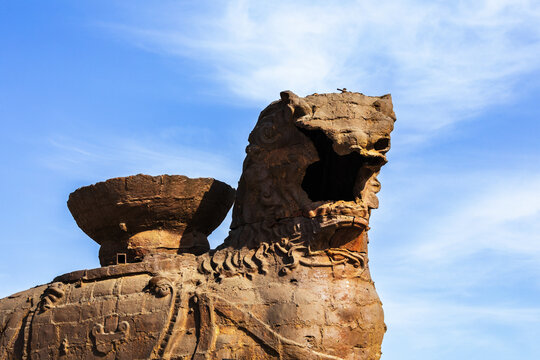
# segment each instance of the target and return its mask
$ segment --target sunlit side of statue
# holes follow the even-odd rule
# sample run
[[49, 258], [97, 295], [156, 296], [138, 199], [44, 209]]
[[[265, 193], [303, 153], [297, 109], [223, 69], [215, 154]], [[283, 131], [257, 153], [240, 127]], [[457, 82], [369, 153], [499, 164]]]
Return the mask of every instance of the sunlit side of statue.
[[[215, 179], [193, 179], [177, 175], [148, 176], [142, 175], [114, 179], [79, 189], [69, 196], [69, 208], [81, 229], [101, 245], [100, 260], [103, 267], [60, 275], [52, 282], [0, 300], [0, 358], [5, 359], [308, 359], [379, 359], [385, 327], [382, 306], [370, 275], [368, 264], [368, 234], [371, 211], [378, 207], [379, 171], [385, 163], [395, 119], [390, 95], [372, 97], [344, 90], [340, 93], [315, 94], [302, 98], [287, 90], [262, 112], [250, 136], [238, 191]], [[229, 235], [217, 249], [209, 250], [207, 237], [223, 220], [234, 201], [233, 218]]]

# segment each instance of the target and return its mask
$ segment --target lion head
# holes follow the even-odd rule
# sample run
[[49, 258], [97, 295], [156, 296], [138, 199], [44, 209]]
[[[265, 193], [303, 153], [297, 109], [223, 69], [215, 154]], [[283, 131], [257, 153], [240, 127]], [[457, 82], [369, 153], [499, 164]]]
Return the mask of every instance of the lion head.
[[373, 97], [351, 92], [324, 94], [315, 94], [302, 98], [289, 91], [283, 91], [280, 100], [274, 102], [261, 112], [257, 124], [251, 133], [234, 206], [230, 235], [225, 244], [231, 246], [254, 246], [263, 241], [296, 234], [308, 240], [313, 248], [345, 247], [351, 250], [362, 251], [367, 242], [366, 234], [371, 210], [378, 207], [377, 192], [381, 189], [377, 176], [381, 167], [387, 162], [386, 154], [390, 147], [390, 134], [394, 127], [395, 116], [390, 95]]

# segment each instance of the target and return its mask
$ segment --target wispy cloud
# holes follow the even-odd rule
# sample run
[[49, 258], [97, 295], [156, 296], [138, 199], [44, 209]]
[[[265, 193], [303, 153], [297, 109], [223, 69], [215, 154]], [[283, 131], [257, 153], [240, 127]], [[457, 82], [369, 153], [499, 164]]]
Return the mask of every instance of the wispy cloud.
[[[457, 293], [489, 283], [497, 283], [502, 277], [521, 276], [540, 276], [540, 269], [537, 265], [540, 261], [540, 173], [536, 170], [521, 172], [514, 169], [484, 169], [479, 171], [454, 173], [442, 172], [436, 175], [425, 172], [414, 175], [415, 170], [394, 175], [395, 180], [387, 182], [383, 191], [383, 207], [374, 214], [372, 221], [374, 241], [372, 247], [374, 258], [384, 270], [385, 274], [399, 274], [396, 286], [416, 284], [440, 292], [450, 291]], [[402, 182], [399, 178], [409, 179]]]
[[239, 171], [241, 167], [232, 165], [230, 159], [214, 153], [202, 151], [197, 149], [167, 142], [165, 139], [150, 139], [146, 137], [140, 137], [136, 139], [108, 137], [91, 141], [58, 135], [50, 137], [46, 145], [47, 151], [39, 157], [41, 165], [53, 170], [68, 174], [73, 178], [85, 178], [91, 181], [102, 181], [108, 178], [143, 173], [152, 175], [169, 174], [180, 174], [192, 177], [213, 177], [226, 182], [235, 186], [239, 176], [235, 170]]
[[[506, 174], [501, 177], [490, 175], [496, 184], [488, 184], [486, 188], [480, 188], [473, 194], [461, 199], [453, 199], [452, 209], [447, 214], [431, 217], [431, 224], [422, 229], [431, 237], [430, 241], [423, 241], [412, 248], [411, 252], [420, 260], [441, 261], [447, 261], [487, 250], [510, 254], [522, 254], [537, 258], [540, 262], [540, 176], [531, 174], [519, 178]], [[476, 183], [481, 186], [484, 181]]]
[[434, 302], [424, 298], [400, 298], [398, 302], [385, 302], [385, 315], [392, 320], [383, 348], [386, 359], [451, 358], [467, 358], [471, 359], [500, 358], [507, 358], [508, 354], [515, 354], [516, 346], [528, 347], [527, 351], [531, 353], [540, 349], [534, 340], [534, 333], [540, 326], [540, 307], [517, 307], [481, 305], [457, 305], [453, 303], [439, 300]]
[[356, 1], [343, 1], [338, 4], [319, 1], [274, 2], [270, 3], [240, 0], [222, 3], [209, 3], [189, 13], [191, 20], [187, 20], [179, 5], [170, 5], [153, 11], [151, 21], [143, 8], [133, 12], [132, 20], [122, 23], [110, 23], [106, 26], [147, 50], [170, 55], [196, 59], [207, 66], [203, 69], [240, 97], [265, 102], [275, 99], [279, 91], [287, 88], [302, 94], [335, 90], [340, 86], [371, 94], [393, 93], [402, 128], [410, 131], [412, 138], [467, 118], [490, 105], [510, 100], [522, 76], [540, 69], [537, 56], [540, 51], [540, 3], [532, 0], [488, 0], [472, 2], [426, 2], [410, 0], [400, 2], [384, 0], [378, 2]]
[[405, 327], [410, 326], [418, 322], [419, 318], [437, 318], [437, 320], [429, 323], [433, 325], [435, 322], [439, 327], [444, 326], [452, 327], [459, 323], [474, 323], [480, 321], [490, 321], [503, 324], [536, 324], [540, 325], [540, 307], [522, 308], [518, 308], [506, 307], [458, 305], [449, 303], [440, 302], [436, 304], [430, 303], [425, 300], [417, 299], [413, 302], [406, 302], [411, 299], [407, 299], [398, 303], [387, 303], [388, 312], [396, 312], [392, 317], [393, 322], [396, 326]]
[[540, 308], [534, 299], [540, 296], [540, 236], [540, 173], [534, 164], [524, 171], [510, 165], [468, 170], [432, 168], [425, 166], [405, 166], [397, 172], [395, 167], [383, 187], [381, 207], [373, 216], [370, 247], [372, 272], [384, 306], [388, 329], [382, 349], [387, 359], [460, 358], [480, 359], [489, 358], [503, 359], [512, 357], [519, 345], [521, 354], [538, 354], [540, 349], [530, 335], [540, 330]]

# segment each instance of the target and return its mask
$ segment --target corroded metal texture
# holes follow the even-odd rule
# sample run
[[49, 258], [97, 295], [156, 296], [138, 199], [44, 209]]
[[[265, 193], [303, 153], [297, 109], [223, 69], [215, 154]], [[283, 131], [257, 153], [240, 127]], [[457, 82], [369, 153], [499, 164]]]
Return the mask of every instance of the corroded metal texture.
[[[125, 259], [128, 263], [60, 275], [51, 283], [0, 300], [0, 359], [92, 358], [113, 359], [378, 359], [385, 330], [382, 307], [369, 273], [367, 251], [370, 211], [378, 206], [376, 195], [380, 187], [377, 175], [386, 158], [395, 119], [390, 96], [370, 97], [358, 93], [316, 94], [301, 98], [290, 92], [283, 92], [280, 99], [264, 109], [249, 139], [246, 158], [236, 197], [230, 235], [217, 249], [204, 252], [163, 251], [150, 240], [138, 243], [142, 257]], [[127, 230], [138, 221], [128, 217], [122, 222], [116, 218], [111, 223], [123, 223]], [[143, 231], [162, 231], [161, 222]], [[104, 230], [102, 242], [114, 238]]]

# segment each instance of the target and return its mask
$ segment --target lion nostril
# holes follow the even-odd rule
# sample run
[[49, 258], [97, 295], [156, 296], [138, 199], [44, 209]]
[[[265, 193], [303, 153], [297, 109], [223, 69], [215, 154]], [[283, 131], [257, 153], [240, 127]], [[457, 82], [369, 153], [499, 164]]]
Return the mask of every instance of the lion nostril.
[[374, 149], [378, 151], [388, 150], [390, 146], [390, 139], [388, 138], [382, 138], [378, 140], [377, 140], [374, 145]]

